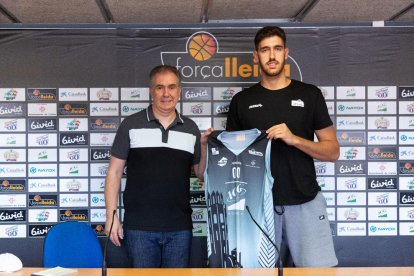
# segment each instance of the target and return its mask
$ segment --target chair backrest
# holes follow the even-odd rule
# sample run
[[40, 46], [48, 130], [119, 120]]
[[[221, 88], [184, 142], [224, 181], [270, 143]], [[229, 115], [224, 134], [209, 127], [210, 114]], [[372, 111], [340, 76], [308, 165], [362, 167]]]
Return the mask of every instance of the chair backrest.
[[85, 223], [81, 222], [62, 222], [52, 227], [47, 234], [44, 241], [44, 253], [43, 255], [44, 267], [53, 267], [58, 266], [70, 268], [98, 268], [102, 266], [103, 257], [102, 250], [99, 240], [91, 227]]

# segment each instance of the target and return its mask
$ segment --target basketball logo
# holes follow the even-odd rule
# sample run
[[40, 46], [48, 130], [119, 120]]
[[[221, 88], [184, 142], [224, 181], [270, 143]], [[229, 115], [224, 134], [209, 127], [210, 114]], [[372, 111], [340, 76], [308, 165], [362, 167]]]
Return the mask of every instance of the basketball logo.
[[199, 32], [192, 35], [188, 41], [187, 48], [188, 52], [195, 60], [200, 61], [204, 61], [208, 60], [217, 52], [218, 44], [214, 36], [206, 32]]

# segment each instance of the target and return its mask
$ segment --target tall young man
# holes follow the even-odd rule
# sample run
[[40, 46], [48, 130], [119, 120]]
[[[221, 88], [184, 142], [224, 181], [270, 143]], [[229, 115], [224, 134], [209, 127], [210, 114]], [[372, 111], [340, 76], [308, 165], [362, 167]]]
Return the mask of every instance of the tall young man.
[[[313, 159], [335, 162], [339, 156], [339, 147], [335, 131], [327, 110], [326, 104], [320, 90], [315, 86], [285, 77], [284, 67], [289, 51], [286, 47], [286, 36], [284, 30], [278, 27], [268, 26], [259, 30], [255, 37], [254, 60], [259, 63], [261, 70], [261, 81], [249, 88], [235, 95], [231, 102], [227, 120], [226, 130], [231, 131], [256, 128], [267, 131], [267, 138], [272, 140], [271, 155], [271, 171], [274, 179], [273, 190], [273, 199], [275, 206], [276, 243], [286, 245], [291, 253], [295, 266], [302, 267], [314, 267], [335, 266], [338, 262], [335, 254], [331, 232], [326, 211], [326, 203], [317, 182]], [[314, 134], [319, 139], [314, 143]]]

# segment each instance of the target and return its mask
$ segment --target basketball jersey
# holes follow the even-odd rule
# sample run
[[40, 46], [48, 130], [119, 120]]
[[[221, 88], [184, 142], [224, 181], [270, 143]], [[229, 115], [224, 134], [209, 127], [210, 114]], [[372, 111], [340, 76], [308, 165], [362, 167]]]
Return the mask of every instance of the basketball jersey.
[[207, 148], [207, 161], [205, 173], [206, 201], [208, 217], [207, 238], [209, 267], [240, 267], [249, 268], [274, 267], [277, 257], [276, 250], [254, 223], [246, 209], [247, 205], [253, 217], [269, 236], [274, 240], [274, 218], [272, 192], [273, 180], [270, 169], [270, 141], [266, 138], [267, 134], [256, 129], [229, 132], [225, 131], [215, 131], [209, 136]]

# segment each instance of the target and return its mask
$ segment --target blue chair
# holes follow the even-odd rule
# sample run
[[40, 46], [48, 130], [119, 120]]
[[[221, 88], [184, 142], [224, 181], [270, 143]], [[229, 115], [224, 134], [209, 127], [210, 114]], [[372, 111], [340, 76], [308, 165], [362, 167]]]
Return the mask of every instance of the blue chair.
[[102, 249], [98, 238], [91, 227], [87, 224], [82, 222], [62, 222], [52, 227], [46, 235], [44, 242], [44, 251], [43, 257], [44, 267], [54, 267], [59, 266], [69, 268], [99, 268], [102, 266], [103, 258]]

